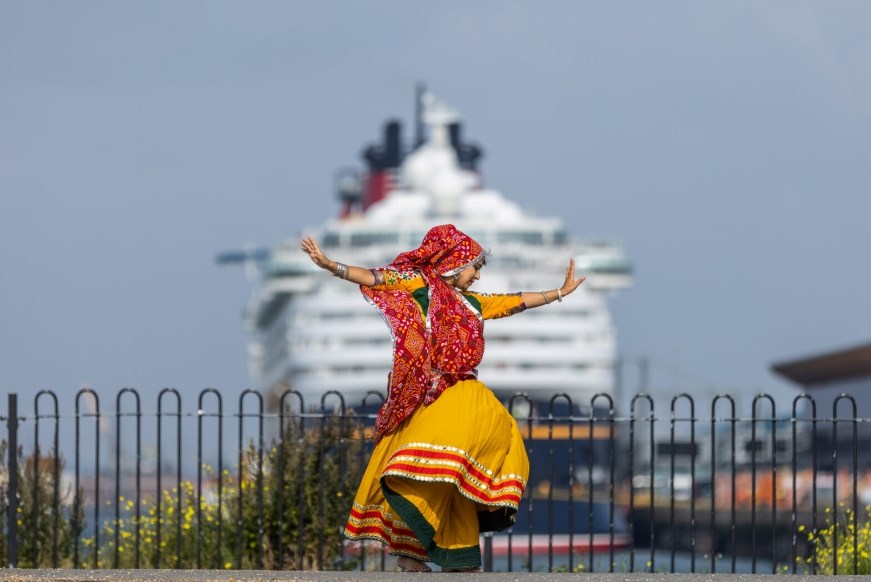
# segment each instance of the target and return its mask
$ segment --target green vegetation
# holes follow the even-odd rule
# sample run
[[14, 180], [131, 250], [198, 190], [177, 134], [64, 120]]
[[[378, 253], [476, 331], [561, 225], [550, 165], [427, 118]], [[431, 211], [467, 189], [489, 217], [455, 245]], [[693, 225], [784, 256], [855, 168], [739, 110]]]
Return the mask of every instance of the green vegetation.
[[[252, 442], [245, 451], [241, 468], [219, 474], [206, 465], [202, 498], [197, 495], [196, 484], [186, 481], [178, 488], [162, 491], [159, 505], [157, 499], [142, 499], [138, 513], [135, 501], [121, 496], [121, 517], [102, 521], [98, 536], [79, 538], [79, 567], [93, 568], [95, 557], [98, 568], [204, 568], [333, 569], [357, 565], [351, 558], [342, 559], [342, 531], [365, 461], [361, 456], [364, 441], [359, 437], [359, 424], [352, 419], [333, 416], [313, 427], [303, 427], [296, 418], [288, 424], [281, 445], [275, 443], [260, 455]], [[60, 493], [57, 506], [53, 503], [55, 486], [54, 458], [19, 457], [19, 568], [52, 567], [55, 524], [58, 532], [58, 567], [73, 567], [75, 531], [85, 531], [86, 525], [83, 511], [73, 520], [74, 497], [69, 489]], [[8, 476], [0, 474], [0, 520], [6, 516]], [[6, 566], [7, 548], [6, 532], [0, 528], [0, 565]], [[7, 470], [5, 463], [0, 463], [0, 472]], [[106, 504], [114, 508], [114, 499]]]
[[[17, 568], [71, 567], [73, 563], [72, 550], [75, 527], [84, 528], [84, 521], [80, 513], [77, 520], [73, 518], [73, 496], [71, 487], [63, 488], [55, 477], [55, 464], [59, 474], [63, 469], [63, 459], [57, 459], [52, 455], [43, 457], [38, 454], [25, 457], [19, 447], [18, 454], [18, 491], [17, 524], [19, 536]], [[5, 527], [8, 508], [8, 464], [1, 462], [0, 469], [0, 517]], [[8, 537], [4, 526], [0, 531], [0, 565], [8, 568]], [[0, 445], [0, 458], [6, 459], [8, 448], [3, 441]]]
[[[871, 574], [871, 507], [866, 507], [864, 519], [859, 524], [851, 508], [844, 508], [840, 513], [840, 518], [833, 522], [831, 509], [827, 507], [828, 527], [814, 534], [808, 531], [807, 536], [813, 548], [813, 554], [804, 560], [808, 570], [812, 570], [815, 562], [820, 574], [835, 574], [846, 575], [854, 574], [854, 562], [857, 569], [855, 573], [861, 575]], [[799, 531], [805, 531], [803, 526]]]

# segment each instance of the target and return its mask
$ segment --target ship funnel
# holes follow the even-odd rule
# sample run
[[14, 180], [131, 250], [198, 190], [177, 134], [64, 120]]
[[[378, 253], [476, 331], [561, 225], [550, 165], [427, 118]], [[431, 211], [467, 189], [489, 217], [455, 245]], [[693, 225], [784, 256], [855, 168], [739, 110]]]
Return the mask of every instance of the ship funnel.
[[482, 155], [482, 151], [476, 144], [463, 144], [461, 135], [462, 125], [460, 122], [453, 122], [448, 125], [450, 140], [451, 145], [456, 152], [458, 162], [462, 168], [477, 172], [477, 163]]
[[452, 146], [455, 150], [459, 156], [462, 146], [461, 133], [462, 127], [460, 122], [454, 122], [450, 123], [448, 127], [450, 136], [450, 142]]
[[401, 139], [401, 125], [399, 121], [391, 120], [384, 125], [384, 140], [382, 145], [374, 145], [369, 147], [364, 151], [363, 156], [367, 163], [370, 171], [381, 171], [398, 168], [402, 162]]
[[385, 127], [385, 145], [384, 160], [385, 168], [398, 168], [401, 161], [401, 124], [394, 120], [387, 123]]

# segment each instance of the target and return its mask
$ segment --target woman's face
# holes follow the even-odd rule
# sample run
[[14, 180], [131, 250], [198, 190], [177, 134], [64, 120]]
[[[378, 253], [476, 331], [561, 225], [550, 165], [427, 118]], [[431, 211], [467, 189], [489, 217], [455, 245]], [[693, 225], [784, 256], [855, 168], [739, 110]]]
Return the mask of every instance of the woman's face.
[[454, 287], [461, 291], [465, 291], [470, 287], [472, 283], [480, 278], [480, 271], [483, 265], [479, 263], [478, 264], [467, 267], [458, 274], [452, 281]]

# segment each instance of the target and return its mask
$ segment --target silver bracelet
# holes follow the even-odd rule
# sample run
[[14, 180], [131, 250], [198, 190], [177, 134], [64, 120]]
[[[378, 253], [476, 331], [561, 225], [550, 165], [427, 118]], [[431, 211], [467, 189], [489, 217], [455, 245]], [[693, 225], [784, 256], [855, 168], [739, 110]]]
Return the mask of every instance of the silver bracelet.
[[550, 302], [545, 292], [544, 291], [540, 291], [545, 301], [545, 304], [549, 304]]
[[563, 298], [560, 288], [556, 289], [556, 290], [558, 294], [558, 302], [562, 302]]
[[337, 266], [336, 271], [332, 274], [335, 276], [342, 279], [346, 279], [348, 274], [348, 267], [344, 264], [337, 262]]

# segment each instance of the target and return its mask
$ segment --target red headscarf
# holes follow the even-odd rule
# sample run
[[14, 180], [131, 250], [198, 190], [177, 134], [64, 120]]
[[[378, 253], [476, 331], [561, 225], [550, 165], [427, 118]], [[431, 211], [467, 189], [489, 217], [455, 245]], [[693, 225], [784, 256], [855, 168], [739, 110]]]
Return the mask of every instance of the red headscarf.
[[473, 239], [460, 231], [452, 223], [431, 228], [424, 237], [421, 245], [417, 249], [400, 254], [391, 264], [391, 268], [402, 271], [415, 269], [420, 271], [425, 277], [429, 273], [441, 276], [451, 276], [456, 274], [479, 261], [485, 254], [483, 248]]
[[429, 405], [448, 387], [465, 378], [474, 378], [484, 350], [483, 325], [480, 317], [453, 288], [442, 280], [443, 276], [453, 276], [480, 261], [486, 255], [480, 244], [449, 223], [430, 229], [417, 249], [400, 254], [388, 267], [399, 271], [418, 271], [428, 286], [429, 305], [425, 320], [421, 316], [420, 309], [410, 293], [401, 290], [379, 291], [361, 286], [361, 291], [385, 317], [394, 338], [394, 359], [388, 397], [376, 420], [376, 439], [392, 432], [422, 404]]

